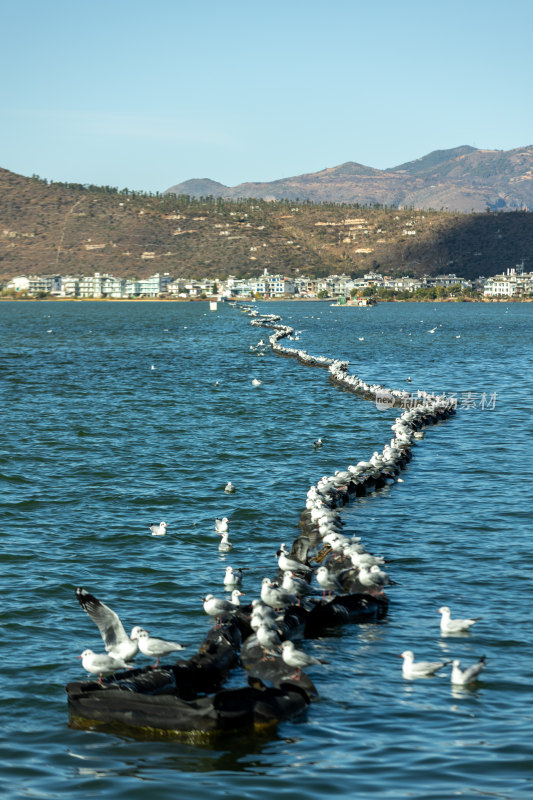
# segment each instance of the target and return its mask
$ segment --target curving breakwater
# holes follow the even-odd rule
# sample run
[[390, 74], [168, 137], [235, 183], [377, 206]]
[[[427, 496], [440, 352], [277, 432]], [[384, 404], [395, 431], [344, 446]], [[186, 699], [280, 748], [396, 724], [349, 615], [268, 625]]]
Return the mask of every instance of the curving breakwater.
[[384, 560], [367, 552], [359, 537], [349, 538], [342, 533], [343, 520], [338, 510], [354, 498], [367, 495], [397, 481], [400, 473], [411, 459], [415, 440], [423, 437], [423, 429], [443, 421], [456, 412], [456, 402], [443, 395], [435, 395], [419, 390], [415, 398], [407, 391], [387, 388], [380, 384], [371, 384], [348, 372], [349, 362], [310, 354], [303, 350], [284, 346], [280, 342], [294, 334], [294, 328], [282, 324], [279, 315], [259, 315], [255, 309], [251, 309], [252, 325], [275, 330], [268, 338], [272, 349], [277, 355], [294, 358], [303, 365], [328, 368], [331, 383], [369, 401], [386, 406], [403, 406], [408, 402], [410, 406], [397, 418], [391, 428], [395, 434], [381, 452], [375, 451], [367, 461], [360, 461], [321, 479], [308, 490], [305, 509], [300, 518], [301, 536], [293, 543], [292, 554], [304, 560], [310, 551], [319, 549], [314, 560], [326, 564], [321, 573], [323, 587], [332, 586], [347, 592], [379, 592], [393, 582], [380, 566]]
[[[394, 434], [390, 442], [368, 459], [324, 477], [308, 489], [305, 508], [300, 517], [300, 534], [288, 550], [279, 551], [278, 581], [263, 580], [260, 599], [245, 607], [239, 607], [211, 629], [194, 657], [155, 669], [151, 667], [120, 672], [100, 683], [89, 681], [67, 684], [70, 717], [73, 726], [127, 730], [141, 736], [162, 735], [194, 736], [211, 735], [244, 727], [263, 728], [305, 709], [318, 693], [309, 677], [279, 656], [282, 641], [319, 636], [340, 625], [380, 619], [386, 614], [389, 601], [383, 589], [394, 582], [383, 569], [383, 559], [368, 552], [358, 537], [345, 536], [341, 508], [353, 500], [395, 482], [411, 458], [413, 445], [424, 427], [445, 420], [456, 408], [442, 397], [419, 393], [414, 407], [405, 410], [392, 426]], [[252, 310], [252, 325], [273, 329], [269, 342], [274, 353], [295, 358], [304, 365], [328, 368], [331, 383], [375, 403], [384, 393], [392, 405], [401, 405], [409, 394], [366, 383], [348, 372], [349, 363], [288, 348], [280, 343], [295, 332], [275, 315], [260, 315]], [[243, 666], [247, 674], [245, 685], [236, 689], [222, 688], [229, 672]], [[275, 609], [273, 625], [268, 623], [270, 609]]]

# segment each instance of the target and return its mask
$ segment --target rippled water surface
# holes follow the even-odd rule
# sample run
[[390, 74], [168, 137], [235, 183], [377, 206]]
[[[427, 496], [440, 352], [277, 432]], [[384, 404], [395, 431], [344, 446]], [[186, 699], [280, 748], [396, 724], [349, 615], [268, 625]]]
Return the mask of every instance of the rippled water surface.
[[[307, 649], [330, 662], [310, 670], [321, 697], [304, 715], [281, 724], [269, 736], [236, 735], [206, 744], [151, 741], [69, 729], [65, 684], [85, 677], [76, 656], [86, 647], [103, 650], [97, 629], [76, 603], [73, 588], [82, 584], [117, 611], [128, 628], [138, 623], [165, 637], [199, 644], [210, 625], [199, 598], [208, 591], [221, 595], [225, 565], [250, 566], [244, 587], [248, 601], [258, 594], [261, 577], [275, 574], [277, 546], [294, 538], [308, 487], [322, 476], [369, 456], [390, 439], [395, 410], [384, 411], [330, 385], [327, 373], [269, 353], [260, 358], [249, 349], [267, 332], [251, 327], [247, 316], [225, 305], [210, 313], [206, 303], [4, 303], [0, 304], [2, 417], [0, 436], [1, 679], [0, 788], [5, 798], [25, 797], [200, 798], [334, 797], [439, 799], [491, 797], [521, 799], [533, 797], [533, 652], [531, 535], [531, 304], [383, 304], [371, 309], [333, 308], [326, 303], [258, 303], [301, 332], [298, 345], [311, 353], [346, 358], [359, 376], [394, 387], [457, 393], [461, 406], [456, 417], [427, 431], [400, 483], [356, 502], [342, 514], [370, 549], [391, 559], [387, 570], [400, 585], [390, 588], [391, 610], [382, 623], [342, 628], [337, 635], [304, 643]], [[467, 664], [486, 654], [488, 664], [476, 689], [452, 689], [448, 670], [431, 680], [403, 681], [398, 654], [409, 647], [420, 660], [455, 656]], [[482, 616], [468, 636], [442, 638], [436, 608], [447, 603], [455, 616]], [[218, 554], [213, 519], [228, 515], [234, 549], [230, 557]], [[169, 527], [165, 538], [151, 538], [147, 525], [165, 519]], [[228, 479], [238, 487], [234, 496], [222, 492]], [[322, 450], [312, 449], [318, 435], [325, 441]], [[245, 679], [237, 673], [230, 680], [240, 686]]]

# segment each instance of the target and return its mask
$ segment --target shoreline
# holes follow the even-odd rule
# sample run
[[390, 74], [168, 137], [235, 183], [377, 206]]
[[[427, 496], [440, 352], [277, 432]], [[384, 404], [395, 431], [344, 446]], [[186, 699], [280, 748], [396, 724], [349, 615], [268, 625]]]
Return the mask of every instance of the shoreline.
[[[92, 302], [108, 302], [125, 303], [149, 302], [164, 303], [196, 303], [217, 302], [223, 304], [230, 302], [243, 302], [247, 303], [254, 302], [308, 302], [333, 303], [338, 308], [355, 308], [362, 307], [355, 304], [346, 303], [336, 304], [337, 298], [302, 298], [298, 297], [282, 298], [244, 298], [238, 297], [225, 300], [216, 300], [216, 298], [165, 298], [161, 297], [115, 298], [102, 297], [98, 298], [57, 297], [52, 296], [43, 298], [33, 297], [0, 297], [0, 302], [75, 302], [79, 303]], [[503, 297], [501, 298], [468, 298], [410, 299], [378, 299], [374, 305], [393, 303], [495, 303], [533, 303], [533, 298]]]

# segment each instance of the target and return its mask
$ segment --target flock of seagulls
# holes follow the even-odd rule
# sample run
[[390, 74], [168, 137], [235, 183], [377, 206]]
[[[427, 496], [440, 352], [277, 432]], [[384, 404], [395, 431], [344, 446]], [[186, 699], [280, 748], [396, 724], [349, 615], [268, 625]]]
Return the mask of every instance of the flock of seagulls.
[[[389, 473], [386, 482], [402, 481], [398, 474], [402, 456], [425, 435], [419, 424], [425, 416], [443, 418], [450, 409], [445, 395], [434, 395], [418, 390], [415, 408], [407, 408], [391, 426], [395, 436], [380, 454], [377, 450], [368, 461], [362, 461], [348, 469], [323, 478], [308, 491], [306, 506], [313, 523], [317, 525], [324, 545], [329, 548], [330, 558], [343, 566], [350, 559], [352, 567], [329, 569], [329, 562], [315, 570], [316, 580], [324, 596], [342, 592], [346, 581], [350, 582], [355, 578], [364, 591], [377, 594], [394, 583], [383, 568], [384, 559], [367, 552], [357, 536], [350, 539], [343, 534], [340, 516], [330, 501], [335, 492], [349, 485]], [[370, 399], [385, 392], [398, 406], [410, 393], [364, 382], [356, 376], [347, 374], [348, 363], [323, 357], [315, 357], [302, 350], [293, 350], [280, 344], [280, 340], [290, 335], [292, 328], [279, 324], [280, 318], [273, 315], [265, 315], [259, 320], [253, 320], [252, 325], [264, 324], [275, 329], [269, 341], [275, 352], [296, 357], [301, 363], [327, 367], [334, 382]], [[432, 675], [452, 661], [415, 662], [412, 650], [406, 650], [402, 655], [403, 661], [402, 674], [408, 678]], [[443, 605], [439, 610], [441, 617], [440, 627], [442, 635], [462, 634], [468, 631], [478, 618], [464, 619], [452, 619], [449, 607]], [[458, 659], [453, 660], [451, 680], [454, 684], [467, 685], [475, 681], [485, 666], [486, 657], [482, 656], [476, 664], [462, 671]], [[279, 567], [295, 574], [296, 565], [281, 562]], [[273, 590], [267, 578], [263, 580], [262, 595]], [[295, 586], [284, 579], [285, 588], [296, 595]], [[427, 331], [435, 334], [439, 325]], [[313, 447], [321, 446], [322, 442], [319, 438]], [[278, 553], [283, 560], [288, 556], [284, 553]], [[406, 382], [411, 383], [411, 375]]]
[[[368, 552], [359, 537], [346, 537], [338, 509], [341, 497], [346, 498], [352, 493], [365, 493], [385, 484], [400, 481], [398, 474], [410, 457], [411, 448], [423, 434], [422, 427], [453, 412], [446, 398], [419, 391], [416, 406], [406, 409], [392, 424], [393, 437], [381, 451], [374, 452], [370, 458], [321, 479], [309, 488], [306, 499], [306, 510], [310, 523], [319, 535], [320, 550], [310, 559], [302, 560], [288, 550], [284, 542], [276, 553], [279, 578], [273, 581], [268, 577], [262, 578], [259, 597], [249, 605], [250, 623], [258, 644], [268, 654], [276, 654], [300, 677], [303, 668], [328, 663], [297, 649], [292, 639], [283, 640], [279, 615], [287, 607], [300, 605], [312, 593], [322, 592], [322, 597], [358, 592], [381, 595], [385, 588], [395, 584], [383, 567], [385, 559]], [[128, 668], [139, 653], [156, 661], [152, 667], [157, 667], [162, 657], [184, 650], [187, 645], [153, 637], [142, 626], [135, 626], [128, 635], [117, 614], [81, 586], [75, 591], [79, 603], [97, 626], [104, 643], [105, 654], [86, 649], [80, 656], [83, 668], [88, 672], [103, 677]], [[278, 324], [280, 318], [275, 315], [264, 315], [251, 323], [275, 329], [269, 340], [272, 350], [295, 356], [303, 363], [328, 368], [332, 382], [372, 399], [385, 391], [398, 406], [408, 393], [365, 382], [347, 372], [348, 362], [308, 355], [304, 350], [291, 350], [282, 346], [278, 340], [292, 336], [293, 328]], [[415, 661], [412, 649], [402, 652], [402, 675], [407, 679], [432, 676], [452, 662], [451, 682], [463, 686], [473, 684], [485, 667], [486, 657], [463, 670], [460, 661]], [[218, 625], [243, 609], [240, 602], [244, 568], [225, 568], [223, 583], [225, 591], [231, 592], [231, 600], [209, 594], [202, 598], [204, 612]], [[440, 626], [442, 635], [462, 634], [469, 631], [479, 618], [452, 619], [449, 607], [442, 605]], [[218, 548], [221, 553], [234, 549], [229, 539], [230, 519], [225, 516], [214, 520], [215, 531], [221, 538]], [[165, 536], [167, 523], [149, 525], [152, 536]], [[234, 493], [235, 489], [230, 480], [223, 490], [228, 494]], [[322, 447], [322, 438], [312, 443], [315, 449]], [[254, 378], [251, 385], [258, 386], [263, 382]]]
[[96, 625], [103, 640], [106, 653], [96, 653], [90, 649], [84, 650], [80, 656], [83, 668], [89, 673], [98, 674], [100, 683], [103, 677], [124, 669], [131, 669], [131, 663], [140, 652], [150, 658], [157, 658], [154, 667], [158, 665], [160, 658], [172, 652], [185, 649], [186, 645], [153, 637], [142, 626], [134, 626], [129, 637], [118, 615], [113, 610], [82, 587], [76, 587], [75, 593], [80, 605]]

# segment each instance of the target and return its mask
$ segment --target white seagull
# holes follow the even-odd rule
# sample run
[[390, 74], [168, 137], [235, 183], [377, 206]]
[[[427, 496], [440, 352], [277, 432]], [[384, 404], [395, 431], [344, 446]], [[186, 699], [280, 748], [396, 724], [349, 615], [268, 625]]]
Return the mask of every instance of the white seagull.
[[82, 661], [82, 666], [87, 672], [99, 675], [99, 683], [102, 683], [103, 676], [113, 674], [122, 669], [128, 669], [128, 665], [122, 659], [118, 659], [106, 654], [99, 654], [95, 653], [90, 649], [86, 649], [78, 656]]
[[242, 582], [243, 573], [243, 569], [239, 568], [235, 569], [230, 566], [226, 567], [223, 583], [225, 587], [234, 587], [239, 586]]
[[449, 661], [428, 662], [424, 661], [414, 662], [414, 653], [409, 650], [402, 652], [399, 657], [403, 658], [402, 673], [404, 678], [409, 679], [423, 677], [429, 677], [433, 675], [451, 662]]
[[258, 379], [254, 378], [252, 381], [252, 385], [254, 386], [258, 386], [262, 384], [262, 381]]
[[481, 618], [459, 619], [451, 619], [451, 615], [450, 608], [446, 606], [443, 606], [437, 610], [443, 616], [441, 617], [440, 628], [442, 633], [457, 633], [466, 631]]
[[185, 649], [186, 645], [182, 645], [172, 641], [168, 641], [150, 636], [148, 631], [144, 630], [140, 630], [136, 636], [141, 653], [151, 658], [156, 656], [156, 661], [154, 667], [158, 666], [160, 658], [172, 652], [179, 651]]
[[267, 576], [262, 581], [260, 597], [262, 601], [267, 605], [274, 609], [283, 608], [292, 605], [297, 604], [298, 600], [297, 596], [280, 587], [275, 586]]
[[229, 480], [225, 487], [224, 491], [227, 493], [234, 493], [235, 491], [235, 487]]
[[281, 640], [276, 629], [267, 626], [261, 623], [256, 630], [257, 639], [262, 648], [270, 652], [275, 650], [281, 646]]
[[223, 598], [216, 598], [213, 594], [208, 594], [203, 600], [203, 607], [206, 614], [216, 618], [220, 625], [223, 617], [233, 614], [239, 609], [240, 605], [239, 598], [243, 593], [236, 589], [232, 593], [232, 600], [231, 602]]
[[282, 571], [301, 572], [308, 573], [312, 571], [312, 568], [300, 561], [290, 558], [286, 551], [284, 543], [277, 553], [278, 557], [278, 566]]
[[303, 651], [296, 649], [294, 643], [289, 640], [282, 642], [282, 659], [288, 666], [296, 668], [298, 677], [301, 677], [302, 668], [316, 664], [325, 664], [329, 662], [309, 655]]
[[317, 569], [316, 574], [317, 581], [323, 592], [323, 599], [327, 590], [330, 596], [333, 591], [344, 593], [344, 590], [338, 578], [335, 574], [329, 572], [326, 566], [322, 566]]
[[149, 525], [152, 536], [164, 536], [166, 533], [167, 523], [163, 521], [159, 525], [155, 524]]
[[222, 537], [218, 547], [219, 552], [229, 552], [234, 547], [229, 540], [229, 533], [226, 531], [219, 534]]
[[224, 533], [229, 531], [229, 520], [226, 516], [222, 518], [215, 518], [215, 531], [218, 533]]
[[104, 642], [105, 648], [109, 655], [116, 660], [133, 661], [139, 650], [136, 636], [143, 629], [137, 626], [132, 629], [130, 637], [128, 636], [120, 619], [116, 613], [82, 587], [77, 587], [74, 592], [82, 608], [91, 618], [98, 628]]
[[475, 664], [463, 670], [460, 667], [460, 660], [454, 660], [451, 676], [451, 680], [452, 684], [461, 685], [466, 685], [474, 682], [478, 676], [485, 668], [486, 656], [482, 656]]

